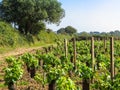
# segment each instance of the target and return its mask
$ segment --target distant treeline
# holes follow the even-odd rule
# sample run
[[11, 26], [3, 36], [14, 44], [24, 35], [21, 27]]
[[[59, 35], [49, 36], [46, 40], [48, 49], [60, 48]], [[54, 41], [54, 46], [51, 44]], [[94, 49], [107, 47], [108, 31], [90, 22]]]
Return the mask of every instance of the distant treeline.
[[116, 36], [120, 37], [120, 31], [118, 30], [114, 30], [116, 31], [104, 32], [97, 32], [99, 31], [92, 32], [88, 32], [90, 33], [87, 32], [82, 32], [77, 34], [80, 36]]
[[86, 32], [77, 33], [76, 38], [77, 36], [77, 40], [87, 40], [92, 38], [90, 37], [95, 37], [96, 41], [97, 40], [110, 39], [108, 38], [113, 37], [117, 40], [120, 40], [120, 31], [118, 30], [114, 30], [116, 31], [106, 32], [96, 32], [98, 31], [94, 32], [88, 32], [90, 33]]

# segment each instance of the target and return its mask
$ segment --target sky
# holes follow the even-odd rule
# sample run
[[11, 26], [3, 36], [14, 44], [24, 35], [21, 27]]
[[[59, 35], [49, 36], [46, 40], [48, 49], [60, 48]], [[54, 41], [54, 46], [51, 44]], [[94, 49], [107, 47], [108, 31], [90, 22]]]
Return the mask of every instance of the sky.
[[47, 25], [47, 27], [53, 29], [55, 31], [56, 31], [61, 28], [65, 28], [67, 26], [71, 26], [77, 29], [78, 32], [84, 32], [82, 31], [91, 32], [95, 31], [104, 32], [108, 32], [118, 30], [120, 30], [120, 0], [57, 0], [62, 3], [62, 7], [65, 11], [65, 16], [61, 21], [60, 25], [58, 26], [51, 24]]
[[120, 0], [57, 0], [62, 3], [62, 7], [65, 11], [65, 16], [61, 21], [60, 25], [58, 26], [53, 24], [49, 24], [48, 23], [47, 28], [53, 29], [51, 30], [56, 31], [60, 29], [61, 28], [65, 28], [67, 26], [71, 26], [77, 29], [78, 32], [84, 32], [82, 31], [91, 32], [95, 31], [104, 32], [108, 32], [118, 30], [120, 30]]

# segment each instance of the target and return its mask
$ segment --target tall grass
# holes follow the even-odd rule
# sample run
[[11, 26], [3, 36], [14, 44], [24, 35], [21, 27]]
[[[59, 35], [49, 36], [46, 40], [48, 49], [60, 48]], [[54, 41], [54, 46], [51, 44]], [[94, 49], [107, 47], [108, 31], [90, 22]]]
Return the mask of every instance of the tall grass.
[[34, 36], [30, 34], [26, 35], [24, 35], [20, 33], [19, 32], [19, 31], [15, 29], [9, 24], [5, 22], [1, 21], [0, 22], [0, 53], [2, 53], [6, 51], [12, 50], [16, 48], [22, 47], [39, 46], [41, 45], [54, 43], [59, 40], [64, 40], [62, 39], [67, 38], [71, 37], [67, 35], [59, 35], [53, 32], [41, 31], [36, 35]]

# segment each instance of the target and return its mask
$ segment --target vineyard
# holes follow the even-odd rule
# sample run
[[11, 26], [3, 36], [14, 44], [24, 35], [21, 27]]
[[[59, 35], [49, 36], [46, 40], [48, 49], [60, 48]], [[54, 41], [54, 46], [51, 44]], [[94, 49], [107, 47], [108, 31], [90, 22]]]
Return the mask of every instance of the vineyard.
[[[7, 65], [3, 70], [5, 75], [4, 76], [4, 81], [9, 90], [119, 90], [120, 86], [120, 51], [120, 47], [119, 40], [115, 40], [113, 37], [107, 38], [103, 38], [98, 40], [98, 38], [93, 37], [87, 40], [78, 40], [74, 38], [70, 40], [58, 41], [56, 47], [51, 46], [47, 48], [44, 48], [44, 50], [40, 51], [39, 50], [35, 53], [26, 53], [20, 56], [16, 57], [10, 57], [6, 58], [6, 61]], [[36, 83], [36, 87], [30, 84], [29, 83], [25, 77], [29, 77], [32, 81], [30, 82]], [[19, 83], [23, 82], [23, 84]]]

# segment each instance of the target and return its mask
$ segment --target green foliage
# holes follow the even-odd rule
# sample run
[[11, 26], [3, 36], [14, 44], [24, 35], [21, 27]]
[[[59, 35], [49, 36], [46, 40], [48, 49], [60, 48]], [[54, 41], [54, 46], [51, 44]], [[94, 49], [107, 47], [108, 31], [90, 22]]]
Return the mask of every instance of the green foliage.
[[43, 85], [47, 84], [47, 78], [46, 80], [45, 75], [41, 75], [40, 73], [37, 73], [34, 78], [37, 82], [38, 83]]
[[32, 35], [36, 35], [39, 34], [40, 31], [45, 31], [46, 29], [46, 27], [44, 23], [43, 22], [39, 22], [34, 24], [33, 24], [32, 28], [30, 32]]
[[93, 84], [94, 88], [98, 89], [97, 88], [104, 90], [107, 90], [111, 88], [112, 84], [111, 86], [110, 73], [107, 69], [105, 63], [101, 62], [103, 63], [100, 63], [100, 70], [96, 71], [94, 75], [95, 83]]
[[61, 75], [64, 74], [65, 71], [62, 69], [60, 65], [61, 65], [61, 64], [60, 60], [53, 55], [51, 54], [47, 54], [49, 55], [45, 55], [42, 57], [44, 64], [43, 69], [44, 67], [45, 72], [48, 72], [46, 73], [48, 82], [52, 82], [50, 81], [55, 80]]
[[34, 78], [34, 77], [36, 73], [37, 68], [38, 68], [39, 63], [37, 58], [32, 54], [27, 53], [25, 54], [20, 58], [24, 61], [25, 65], [26, 63], [28, 73], [30, 73], [30, 77], [33, 78]]
[[104, 32], [97, 32], [99, 31], [95, 32], [97, 31], [93, 32], [84, 32], [78, 33], [78, 36], [87, 37], [85, 36], [89, 37], [93, 36], [103, 38], [105, 37], [106, 38], [113, 36], [117, 39], [118, 38], [120, 37], [120, 31], [118, 30], [114, 30], [116, 31]]
[[16, 84], [19, 85], [28, 85], [30, 83], [27, 81], [21, 80], [23, 81], [21, 81], [18, 83]]
[[34, 65], [34, 67], [38, 67], [38, 61], [35, 57], [35, 56], [29, 53], [27, 53], [23, 55], [22, 58], [25, 63], [27, 66], [27, 67], [32, 68]]
[[22, 66], [22, 62], [15, 58], [11, 57], [10, 57], [6, 59], [7, 64], [8, 62], [8, 67], [4, 68], [5, 76], [4, 75], [5, 84], [7, 85], [11, 83], [11, 82], [15, 83], [17, 81], [22, 77], [23, 73]]
[[64, 28], [60, 28], [57, 32], [59, 34], [66, 34], [65, 29]]
[[78, 35], [82, 37], [87, 37], [92, 36], [90, 34], [84, 31], [78, 34]]
[[[20, 34], [18, 30], [14, 29], [13, 28], [10, 24], [6, 23], [7, 22], [0, 21], [0, 53], [8, 52], [8, 51], [13, 49], [25, 47], [32, 46], [39, 46], [45, 44], [50, 44], [55, 43], [60, 40], [62, 41], [64, 38], [70, 38], [70, 36], [66, 35], [57, 35], [57, 34], [53, 32], [49, 32], [45, 31], [44, 30], [39, 32], [36, 36], [30, 35], [32, 34], [24, 35]], [[45, 27], [40, 27], [43, 28]], [[36, 26], [35, 28], [37, 28]]]
[[60, 76], [56, 82], [56, 90], [76, 90], [76, 88], [75, 84], [69, 77], [61, 76], [61, 78]]
[[42, 41], [46, 42], [44, 43], [49, 43], [54, 42], [57, 38], [56, 34], [52, 32], [49, 33], [45, 31], [40, 31], [38, 35], [37, 36], [37, 40]]
[[[44, 64], [49, 66], [50, 64], [52, 68], [53, 67], [60, 65], [58, 64], [61, 64], [61, 61], [52, 54], [46, 54], [48, 55], [44, 55], [42, 59], [44, 60]], [[46, 71], [48, 69], [47, 67]]]
[[22, 37], [17, 31], [18, 30], [13, 29], [11, 25], [5, 22], [0, 21], [0, 46], [13, 46], [11, 47], [16, 46], [16, 44], [24, 45], [22, 44], [26, 43], [24, 41], [25, 38]]
[[67, 34], [71, 35], [77, 33], [77, 31], [74, 27], [70, 26], [68, 26], [64, 28], [60, 28], [57, 32], [59, 34]]
[[51, 23], [57, 23], [57, 25], [64, 16], [64, 11], [61, 7], [61, 3], [56, 0], [27, 0], [3, 0], [0, 4], [0, 13], [1, 11], [0, 18], [3, 18], [1, 19], [6, 20], [8, 22], [13, 23], [18, 26], [19, 31], [24, 34], [32, 33], [36, 33], [32, 30], [34, 29], [38, 30], [34, 27], [40, 22], [38, 21], [45, 21]]
[[113, 90], [118, 90], [116, 89], [120, 88], [120, 74], [119, 72], [116, 76], [115, 74], [115, 79], [113, 84], [113, 88], [112, 86]]
[[[95, 68], [94, 72], [93, 69], [91, 67], [92, 60], [91, 59], [91, 45], [90, 41], [81, 41], [76, 43], [77, 48], [77, 53], [76, 68], [74, 68], [74, 63], [72, 63], [73, 56], [72, 58], [73, 52], [73, 43], [69, 43], [68, 50], [69, 52], [67, 57], [65, 57], [63, 49], [63, 42], [59, 41], [56, 41], [58, 46], [57, 47], [56, 49], [51, 52], [50, 53], [41, 55], [38, 51], [36, 54], [37, 55], [29, 54], [25, 54], [22, 58], [26, 64], [30, 67], [34, 65], [36, 68], [38, 65], [38, 60], [42, 60], [43, 61], [43, 65], [42, 68], [44, 73], [37, 73], [34, 78], [37, 82], [43, 85], [48, 84], [48, 83], [51, 84], [53, 80], [55, 82], [56, 88], [58, 90], [64, 90], [62, 89], [69, 90], [76, 90], [76, 86], [75, 83], [78, 83], [80, 79], [81, 80], [85, 79], [89, 81], [92, 79], [94, 80], [94, 83], [90, 84], [91, 88], [91, 89], [102, 90], [118, 90], [120, 87], [119, 83], [120, 81], [120, 66], [120, 53], [116, 51], [115, 52], [115, 75], [113, 82], [112, 81], [110, 77], [110, 49], [109, 42], [107, 42], [107, 46], [109, 46], [105, 48], [109, 49], [105, 52], [102, 41], [95, 41]], [[8, 58], [7, 63], [9, 63], [9, 66], [13, 65], [13, 63], [14, 59], [9, 59]], [[115, 46], [114, 44], [115, 50], [119, 49], [119, 42], [115, 42]]]
[[77, 31], [74, 27], [70, 26], [68, 26], [65, 28], [65, 32], [71, 35], [77, 33]]
[[71, 62], [70, 61], [70, 56], [66, 57], [63, 55], [62, 54], [60, 58], [61, 62], [62, 66], [61, 64], [62, 68], [65, 68], [63, 69], [67, 72], [66, 73], [73, 70], [74, 66], [75, 65]]
[[89, 79], [93, 77], [94, 74], [91, 68], [90, 68], [84, 64], [80, 62], [77, 62], [77, 69], [75, 71], [76, 75], [77, 75], [81, 78], [85, 79]]
[[2, 88], [6, 87], [2, 82], [0, 85], [0, 88]]
[[[60, 90], [62, 89], [62, 86], [59, 86], [59, 84], [60, 82], [58, 81], [62, 79], [59, 77], [63, 77], [63, 76], [68, 74], [68, 73], [73, 67], [73, 65], [69, 62], [67, 58], [64, 57], [66, 56], [61, 56], [59, 60], [56, 56], [55, 56], [52, 54], [47, 54], [45, 55], [40, 55], [39, 60], [40, 58], [42, 59], [44, 64], [43, 66], [44, 72], [45, 70], [45, 75], [44, 77], [41, 75], [40, 74], [35, 76], [35, 78], [37, 81], [43, 83], [41, 84], [45, 84], [46, 80], [49, 84], [50, 82], [51, 84], [52, 80], [57, 80], [58, 88], [60, 88]], [[70, 78], [65, 78], [66, 81], [67, 79], [66, 84], [63, 80], [63, 82], [61, 82], [63, 86], [67, 84], [68, 84], [70, 85], [66, 86], [67, 89], [65, 90], [70, 89], [70, 90], [75, 87], [73, 81], [72, 82]], [[41, 78], [43, 77], [44, 79]]]

